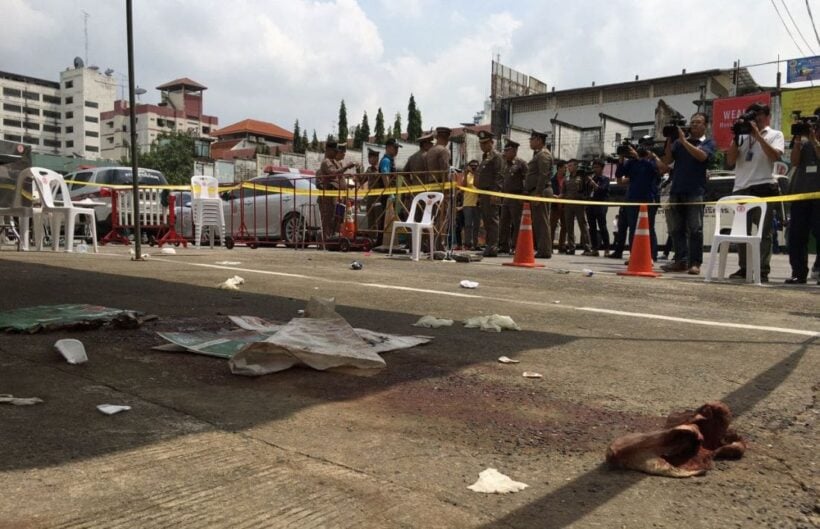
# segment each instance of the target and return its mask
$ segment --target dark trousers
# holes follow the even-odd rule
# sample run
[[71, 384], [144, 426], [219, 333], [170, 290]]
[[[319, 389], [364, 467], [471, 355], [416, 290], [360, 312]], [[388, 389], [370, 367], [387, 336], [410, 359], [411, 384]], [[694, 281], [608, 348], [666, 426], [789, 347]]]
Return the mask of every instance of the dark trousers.
[[[617, 229], [614, 235], [612, 253], [620, 257], [624, 250], [626, 245], [628, 226], [629, 226], [625, 207], [621, 206], [617, 216]], [[632, 233], [630, 232], [629, 240], [631, 241]]]
[[499, 230], [499, 208], [494, 197], [487, 195], [479, 195], [479, 208], [481, 213], [481, 217], [485, 231], [485, 245], [488, 250], [498, 248]]
[[[749, 213], [747, 217], [747, 233], [751, 234], [752, 226], [763, 222], [761, 245], [760, 252], [761, 260], [760, 267], [762, 276], [767, 276], [770, 272], [770, 262], [772, 251], [772, 220], [775, 208], [778, 203], [767, 203], [767, 210], [764, 219], [760, 220], [760, 209], [756, 208]], [[733, 192], [734, 195], [749, 195], [759, 197], [780, 196], [780, 191], [778, 185], [774, 183], [770, 184], [761, 184], [738, 190]], [[739, 262], [739, 267], [744, 270], [747, 268], [747, 246], [744, 244], [738, 246]]]
[[791, 203], [788, 240], [789, 259], [792, 271], [792, 277], [806, 279], [809, 273], [808, 262], [808, 249], [809, 235], [814, 233], [816, 244], [820, 245], [820, 200], [805, 200]]
[[369, 236], [375, 242], [374, 246], [380, 246], [383, 242], [384, 233], [383, 226], [386, 211], [387, 199], [385, 194], [380, 196], [368, 196], [365, 200], [367, 211], [367, 220]]
[[522, 209], [522, 202], [516, 200], [506, 199], [501, 208], [499, 246], [501, 251], [508, 252], [516, 246], [521, 219]]
[[550, 232], [553, 238], [556, 236], [556, 230], [558, 234], [558, 245], [560, 251], [566, 249], [567, 230], [565, 229], [565, 225], [563, 219], [563, 212], [564, 204], [555, 203], [551, 205], [549, 218], [550, 224]]
[[585, 212], [585, 206], [576, 204], [563, 204], [564, 213], [563, 218], [565, 227], [567, 240], [567, 251], [575, 250], [576, 246], [575, 242], [575, 223], [577, 222], [580, 234], [580, 244], [584, 251], [591, 251], [590, 237]]
[[[657, 261], [657, 239], [655, 229], [655, 219], [658, 208], [657, 206], [648, 206], [648, 215], [651, 250], [651, 257], [653, 261]], [[626, 207], [628, 228], [631, 236], [630, 241], [630, 256], [634, 247], [634, 238], [638, 224], [640, 208], [639, 206]]]
[[666, 211], [673, 227], [671, 234], [675, 251], [675, 262], [685, 262], [689, 266], [700, 266], [703, 261], [703, 228], [704, 204], [687, 204], [687, 202], [703, 202], [703, 195], [692, 195], [670, 194], [670, 200], [671, 204]]
[[586, 211], [592, 248], [595, 250], [608, 250], [610, 245], [610, 241], [606, 218], [607, 212], [607, 206], [587, 206]]
[[535, 201], [530, 203], [532, 215], [532, 224], [535, 248], [537, 254], [543, 257], [552, 256], [552, 238], [549, 224], [550, 204], [546, 202]]

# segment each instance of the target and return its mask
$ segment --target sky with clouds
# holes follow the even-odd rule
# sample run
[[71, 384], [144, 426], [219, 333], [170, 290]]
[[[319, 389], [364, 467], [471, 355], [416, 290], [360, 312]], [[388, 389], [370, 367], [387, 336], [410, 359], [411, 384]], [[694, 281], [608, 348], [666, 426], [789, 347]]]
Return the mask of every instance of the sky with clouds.
[[[516, 0], [512, 1], [354, 0], [134, 0], [134, 19], [137, 85], [149, 89], [142, 102], [158, 102], [156, 85], [184, 76], [206, 85], [205, 112], [219, 117], [221, 127], [246, 118], [265, 120], [291, 130], [295, 120], [321, 137], [335, 130], [340, 100], [345, 99], [351, 129], [367, 111], [372, 130], [377, 109], [381, 107], [389, 124], [398, 111], [405, 127], [408, 97], [413, 92], [426, 128], [470, 121], [489, 94], [491, 59], [497, 55], [508, 66], [561, 89], [647, 78], [715, 68], [730, 68], [736, 59], [745, 65], [820, 54], [820, 46], [803, 0], [735, 0], [674, 2], [655, 0]], [[125, 0], [3, 0], [4, 23], [0, 36], [0, 70], [56, 81], [75, 56], [85, 57], [83, 10], [88, 14], [88, 63], [127, 73], [127, 56]], [[750, 72], [760, 84], [775, 85], [776, 65], [751, 68]], [[820, 1], [808, 0], [816, 20], [820, 18]], [[775, 5], [791, 31], [796, 45], [779, 19]]]

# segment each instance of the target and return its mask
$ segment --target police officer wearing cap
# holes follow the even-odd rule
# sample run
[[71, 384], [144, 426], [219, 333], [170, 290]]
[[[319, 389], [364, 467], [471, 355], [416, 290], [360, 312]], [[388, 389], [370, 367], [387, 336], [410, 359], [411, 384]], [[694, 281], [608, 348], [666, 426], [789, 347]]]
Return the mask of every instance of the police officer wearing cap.
[[[527, 173], [524, 183], [524, 195], [536, 197], [553, 197], [553, 192], [549, 184], [552, 166], [552, 155], [546, 147], [546, 133], [532, 129], [530, 139], [530, 147], [533, 151], [533, 156], [527, 165]], [[532, 215], [533, 234], [535, 239], [535, 257], [544, 258], [552, 258], [552, 238], [549, 226], [549, 202], [534, 201], [530, 204]]]
[[[502, 192], [510, 194], [521, 195], [524, 189], [524, 183], [527, 173], [527, 163], [517, 156], [519, 143], [509, 139], [505, 143], [502, 156], [504, 160], [502, 172], [503, 177]], [[503, 253], [511, 253], [517, 242], [518, 232], [521, 220], [522, 206], [521, 200], [512, 198], [504, 197], [501, 204], [499, 247], [499, 251]]]
[[328, 140], [325, 145], [325, 155], [316, 174], [316, 184], [318, 188], [326, 192], [336, 190], [337, 192], [328, 194], [317, 198], [322, 224], [322, 234], [325, 239], [331, 237], [335, 231], [336, 225], [336, 219], [335, 206], [337, 201], [338, 190], [340, 189], [339, 182], [339, 175], [345, 170], [356, 165], [352, 163], [344, 166], [336, 160], [338, 146], [337, 142], [333, 140]]
[[[452, 129], [445, 127], [436, 127], [435, 144], [427, 152], [426, 158], [427, 166], [430, 177], [430, 182], [434, 187], [437, 183], [443, 185], [449, 182], [450, 160], [450, 151], [448, 145]], [[442, 249], [449, 231], [449, 202], [450, 192], [437, 185], [433, 190], [436, 191], [443, 190], [445, 197], [438, 210], [436, 223], [437, 243], [438, 249]]]
[[[387, 177], [379, 173], [379, 151], [368, 148], [368, 166], [365, 172], [362, 176], [361, 184], [366, 184], [369, 193], [365, 199], [367, 214], [367, 224], [370, 235], [376, 246], [381, 245], [383, 237], [383, 217], [386, 210], [386, 204], [387, 198], [384, 194], [383, 190], [386, 186], [386, 181]], [[370, 194], [371, 192], [376, 193], [381, 192], [381, 194]]]
[[[477, 189], [495, 192], [500, 192], [503, 185], [503, 169], [505, 162], [501, 155], [494, 147], [494, 138], [489, 131], [481, 130], [478, 134], [479, 142], [483, 155], [478, 170], [478, 176], [476, 184]], [[479, 194], [479, 207], [485, 230], [485, 247], [483, 257], [496, 257], [498, 253], [499, 225], [499, 201], [497, 197], [491, 195]]]
[[424, 183], [428, 183], [427, 167], [427, 163], [426, 159], [427, 153], [433, 145], [434, 134], [431, 132], [421, 136], [417, 140], [419, 146], [419, 150], [410, 156], [405, 164], [403, 171], [411, 184]]

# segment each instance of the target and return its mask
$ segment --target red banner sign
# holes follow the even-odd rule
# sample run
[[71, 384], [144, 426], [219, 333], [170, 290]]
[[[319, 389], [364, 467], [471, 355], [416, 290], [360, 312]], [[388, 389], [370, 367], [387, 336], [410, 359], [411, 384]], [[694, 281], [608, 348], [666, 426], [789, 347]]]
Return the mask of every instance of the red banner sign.
[[719, 149], [728, 149], [731, 143], [733, 136], [731, 129], [733, 124], [744, 112], [747, 107], [754, 103], [758, 103], [770, 105], [770, 94], [766, 92], [730, 98], [717, 99], [713, 101], [712, 126], [713, 139]]

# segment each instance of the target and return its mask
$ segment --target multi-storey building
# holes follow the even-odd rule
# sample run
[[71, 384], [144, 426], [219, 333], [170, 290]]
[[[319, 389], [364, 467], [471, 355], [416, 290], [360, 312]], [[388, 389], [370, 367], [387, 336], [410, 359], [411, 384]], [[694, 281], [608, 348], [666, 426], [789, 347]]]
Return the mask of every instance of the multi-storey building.
[[60, 83], [7, 72], [0, 72], [0, 126], [0, 138], [10, 141], [29, 145], [36, 151], [60, 154], [62, 146], [62, 111]]
[[106, 70], [107, 74], [100, 73], [97, 67], [85, 67], [81, 61], [75, 60], [74, 68], [67, 69], [60, 73], [63, 120], [62, 154], [69, 156], [73, 155], [95, 159], [101, 156], [101, 136], [100, 115], [102, 111], [113, 108], [116, 99], [117, 85], [116, 79], [111, 76], [112, 70]]

